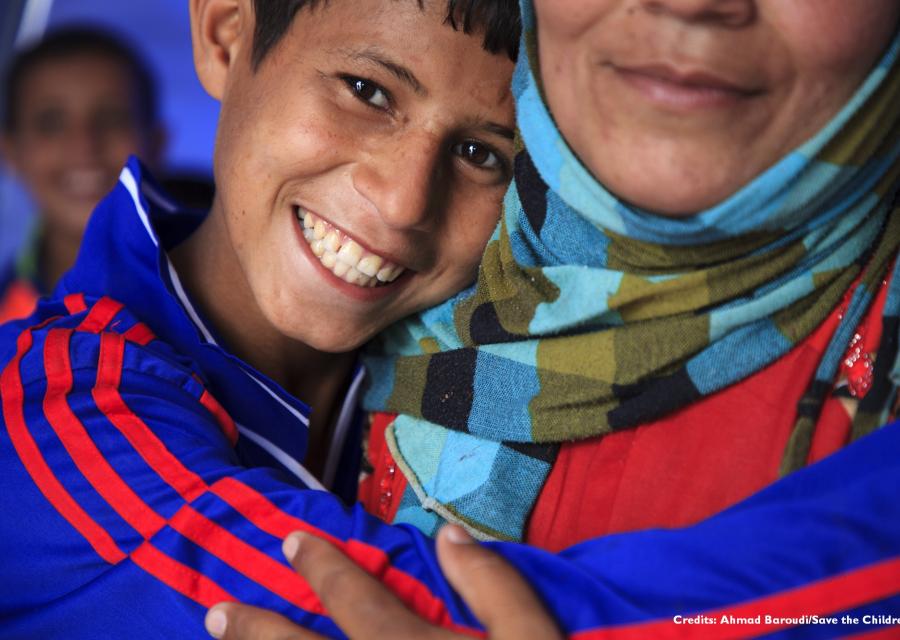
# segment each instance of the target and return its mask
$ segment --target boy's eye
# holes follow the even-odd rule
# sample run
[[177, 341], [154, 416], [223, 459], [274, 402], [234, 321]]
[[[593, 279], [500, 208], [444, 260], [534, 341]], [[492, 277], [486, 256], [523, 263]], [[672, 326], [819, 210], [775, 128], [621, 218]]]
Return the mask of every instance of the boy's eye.
[[358, 99], [378, 109], [385, 110], [389, 108], [390, 104], [389, 96], [385, 90], [377, 84], [371, 81], [361, 78], [353, 76], [345, 76], [343, 80]]
[[496, 153], [487, 146], [472, 140], [468, 140], [455, 145], [452, 149], [453, 153], [459, 156], [464, 160], [480, 168], [487, 169], [498, 169], [502, 164], [502, 162]]

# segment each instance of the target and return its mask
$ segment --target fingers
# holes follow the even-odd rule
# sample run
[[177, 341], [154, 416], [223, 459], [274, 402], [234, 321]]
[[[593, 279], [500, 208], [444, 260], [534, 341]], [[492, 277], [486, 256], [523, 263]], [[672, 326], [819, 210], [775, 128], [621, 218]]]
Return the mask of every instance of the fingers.
[[500, 556], [478, 544], [460, 527], [448, 524], [439, 533], [437, 545], [438, 559], [446, 577], [486, 628], [491, 639], [501, 640], [554, 639], [563, 637], [555, 622], [529, 585], [514, 568]]
[[282, 616], [266, 610], [236, 603], [224, 603], [213, 606], [207, 613], [205, 620], [206, 630], [212, 637], [225, 640], [325, 640], [323, 636], [299, 627]]
[[285, 538], [284, 549], [285, 555], [300, 574], [305, 578], [335, 622], [350, 638], [389, 638], [393, 640], [410, 639], [447, 638], [452, 636], [440, 629], [433, 627], [408, 610], [388, 589], [359, 567], [342, 552], [326, 541], [307, 534], [295, 533]]

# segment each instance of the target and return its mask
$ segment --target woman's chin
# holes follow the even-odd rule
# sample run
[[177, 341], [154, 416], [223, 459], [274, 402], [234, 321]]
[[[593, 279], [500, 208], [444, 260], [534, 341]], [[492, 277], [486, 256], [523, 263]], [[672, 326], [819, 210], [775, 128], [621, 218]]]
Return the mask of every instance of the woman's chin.
[[654, 166], [652, 162], [625, 168], [613, 165], [606, 172], [602, 166], [591, 172], [604, 187], [622, 201], [640, 209], [668, 218], [687, 218], [711, 208], [728, 199], [754, 178], [754, 174], [746, 172], [747, 167], [729, 167], [722, 163], [712, 166], [686, 160], [673, 161], [665, 166]]

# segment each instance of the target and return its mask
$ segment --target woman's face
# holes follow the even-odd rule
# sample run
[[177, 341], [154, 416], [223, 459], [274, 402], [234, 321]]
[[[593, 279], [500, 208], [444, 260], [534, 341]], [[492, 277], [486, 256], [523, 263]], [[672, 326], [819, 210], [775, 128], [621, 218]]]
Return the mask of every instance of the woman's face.
[[635, 205], [668, 216], [688, 216], [725, 199], [819, 130], [853, 94], [897, 31], [900, 3], [895, 0], [544, 0], [536, 0], [541, 74], [549, 106], [562, 134], [585, 165], [612, 192]]

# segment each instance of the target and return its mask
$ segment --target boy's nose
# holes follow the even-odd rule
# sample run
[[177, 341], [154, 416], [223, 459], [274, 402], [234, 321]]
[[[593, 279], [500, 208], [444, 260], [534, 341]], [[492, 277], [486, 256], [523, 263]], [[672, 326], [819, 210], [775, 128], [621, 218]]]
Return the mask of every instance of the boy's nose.
[[353, 182], [357, 192], [372, 204], [385, 224], [394, 229], [425, 229], [434, 217], [442, 197], [446, 157], [443, 143], [438, 137], [421, 131], [407, 133], [396, 133], [369, 153], [367, 158], [357, 164], [353, 174]]
[[690, 23], [705, 23], [713, 25], [735, 28], [743, 27], [752, 22], [756, 15], [756, 0], [642, 0], [643, 8], [650, 13], [668, 16]]

